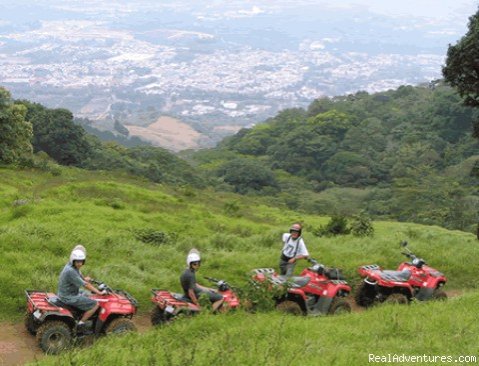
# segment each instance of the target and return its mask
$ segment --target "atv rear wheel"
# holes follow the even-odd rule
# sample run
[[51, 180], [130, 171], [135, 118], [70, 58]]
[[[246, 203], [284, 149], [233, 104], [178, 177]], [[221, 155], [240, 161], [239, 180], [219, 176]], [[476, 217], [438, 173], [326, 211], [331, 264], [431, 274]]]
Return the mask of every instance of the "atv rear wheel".
[[27, 330], [30, 334], [35, 335], [37, 332], [35, 325], [35, 320], [33, 316], [33, 313], [31, 313], [27, 311], [24, 316], [24, 323]]
[[107, 335], [116, 334], [122, 334], [130, 332], [136, 332], [137, 328], [136, 327], [131, 319], [120, 317], [122, 318], [117, 318], [111, 321], [108, 325], [105, 330], [105, 334]]
[[369, 307], [373, 305], [375, 301], [374, 296], [375, 298], [375, 292], [371, 285], [369, 285], [363, 281], [361, 281], [356, 287], [354, 298], [357, 305], [364, 307]]
[[152, 309], [150, 317], [152, 325], [155, 326], [159, 325], [163, 325], [169, 322], [173, 319], [173, 315], [165, 312], [165, 311], [160, 309], [157, 305]]
[[384, 302], [390, 304], [408, 304], [408, 299], [404, 294], [398, 293], [393, 293], [389, 295]]
[[36, 338], [39, 343], [39, 345], [44, 352], [48, 354], [57, 354], [66, 349], [70, 347], [72, 342], [72, 336], [70, 327], [66, 323], [62, 321], [48, 321], [41, 325], [37, 330]]
[[289, 300], [285, 300], [277, 304], [276, 308], [278, 311], [290, 314], [297, 315], [303, 315], [303, 312], [300, 306], [297, 302]]
[[432, 300], [443, 301], [447, 300], [448, 296], [447, 296], [446, 292], [439, 288], [435, 289], [432, 295]]
[[337, 315], [349, 313], [351, 312], [351, 307], [349, 303], [342, 298], [338, 297], [335, 297], [332, 302], [329, 309], [328, 314], [333, 315]]

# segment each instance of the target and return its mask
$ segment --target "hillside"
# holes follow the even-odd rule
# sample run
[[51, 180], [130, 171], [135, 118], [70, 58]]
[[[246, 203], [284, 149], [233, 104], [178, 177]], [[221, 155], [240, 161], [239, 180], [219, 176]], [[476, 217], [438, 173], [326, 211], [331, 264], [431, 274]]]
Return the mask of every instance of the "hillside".
[[[426, 348], [434, 353], [469, 354], [472, 350], [467, 342], [460, 351], [446, 336], [476, 334], [475, 329], [464, 324], [475, 324], [468, 317], [477, 298], [476, 293], [479, 283], [475, 269], [479, 263], [477, 242], [472, 234], [416, 224], [374, 221], [375, 236], [366, 238], [348, 236], [324, 238], [315, 237], [311, 231], [327, 221], [327, 217], [303, 214], [270, 205], [258, 198], [191, 188], [174, 188], [123, 175], [86, 171], [74, 168], [62, 168], [54, 174], [34, 169], [0, 168], [0, 248], [2, 252], [0, 314], [1, 321], [21, 320], [25, 305], [24, 289], [56, 290], [58, 275], [74, 245], [82, 242], [88, 249], [88, 262], [83, 272], [130, 292], [140, 301], [140, 314], [151, 310], [150, 288], [161, 287], [179, 291], [178, 277], [184, 267], [185, 254], [192, 247], [200, 248], [203, 256], [203, 265], [200, 274], [223, 278], [237, 286], [244, 286], [253, 267], [277, 266], [281, 234], [291, 222], [299, 220], [305, 223], [305, 239], [312, 255], [328, 265], [341, 267], [353, 285], [358, 280], [356, 269], [359, 265], [375, 262], [391, 268], [403, 260], [398, 247], [399, 240], [409, 240], [413, 248], [449, 278], [445, 289], [472, 293], [444, 304], [420, 304], [399, 309], [389, 307], [337, 318], [284, 318], [275, 313], [243, 314], [217, 316], [205, 315], [190, 321], [184, 319], [167, 328], [142, 335], [102, 341], [89, 349], [57, 358], [44, 358], [45, 364], [97, 362], [103, 364], [139, 362], [154, 357], [157, 364], [180, 365], [194, 357], [195, 364], [205, 364], [205, 357], [211, 357], [217, 364], [227, 349], [229, 359], [245, 365], [264, 359], [264, 364], [289, 364], [292, 348], [301, 364], [315, 364], [318, 357], [341, 365], [352, 359], [361, 362], [373, 336], [378, 348], [374, 352], [398, 351], [423, 352]], [[413, 328], [421, 339], [429, 339], [426, 343], [410, 342], [408, 334]], [[335, 350], [341, 344], [347, 344], [339, 356]], [[306, 263], [299, 263], [297, 273]], [[427, 323], [418, 320], [427, 316]], [[184, 353], [185, 344], [191, 350]]]
[[141, 311], [149, 310], [149, 290], [160, 286], [179, 290], [178, 277], [184, 266], [185, 255], [191, 247], [198, 247], [204, 255], [203, 275], [223, 277], [235, 284], [242, 285], [247, 281], [247, 274], [254, 267], [277, 266], [280, 235], [291, 222], [298, 220], [305, 222], [305, 238], [311, 253], [323, 263], [343, 268], [348, 277], [355, 282], [357, 266], [368, 263], [379, 263], [387, 267], [394, 267], [403, 259], [399, 252], [398, 244], [400, 240], [409, 240], [414, 249], [425, 256], [430, 263], [447, 273], [449, 279], [448, 288], [457, 289], [477, 288], [478, 280], [474, 269], [479, 262], [477, 254], [477, 242], [472, 234], [406, 223], [374, 222], [376, 233], [374, 238], [358, 238], [350, 236], [319, 238], [312, 234], [313, 229], [326, 222], [328, 218], [303, 214], [264, 204], [259, 200], [227, 193], [219, 194], [209, 190], [177, 189], [134, 179], [126, 176], [113, 177], [110, 173], [95, 173], [63, 167], [60, 175], [28, 170], [0, 168], [0, 242], [3, 263], [0, 278], [2, 296], [0, 300], [1, 318], [20, 317], [24, 303], [23, 290], [29, 288], [56, 290], [58, 273], [75, 243], [82, 243], [88, 248], [89, 258], [85, 273], [109, 282], [115, 287], [126, 289], [141, 301]]
[[402, 86], [395, 90], [372, 94], [361, 92], [350, 95], [315, 100], [307, 109], [285, 110], [264, 122], [224, 140], [216, 149], [196, 153], [189, 157], [202, 169], [209, 171], [222, 182], [222, 188], [245, 194], [273, 195], [290, 207], [322, 214], [352, 215], [362, 211], [377, 218], [433, 224], [472, 232], [476, 230], [479, 207], [479, 142], [472, 137], [472, 122], [477, 119], [477, 111], [463, 106], [460, 97], [450, 88], [440, 83], [416, 87]]

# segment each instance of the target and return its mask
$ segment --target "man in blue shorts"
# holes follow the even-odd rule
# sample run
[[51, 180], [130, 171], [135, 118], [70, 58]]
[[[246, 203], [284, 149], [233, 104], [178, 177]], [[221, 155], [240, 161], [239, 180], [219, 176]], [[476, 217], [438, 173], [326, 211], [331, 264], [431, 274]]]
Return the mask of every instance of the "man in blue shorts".
[[58, 296], [61, 301], [66, 304], [85, 312], [78, 324], [80, 328], [84, 326], [86, 321], [96, 312], [99, 306], [96, 301], [80, 294], [79, 291], [80, 287], [84, 287], [92, 292], [103, 296], [106, 292], [100, 291], [87, 281], [89, 278], [82, 275], [80, 271], [81, 267], [85, 264], [86, 258], [86, 253], [84, 249], [76, 248], [71, 252], [70, 260], [64, 267], [59, 277], [58, 290]]

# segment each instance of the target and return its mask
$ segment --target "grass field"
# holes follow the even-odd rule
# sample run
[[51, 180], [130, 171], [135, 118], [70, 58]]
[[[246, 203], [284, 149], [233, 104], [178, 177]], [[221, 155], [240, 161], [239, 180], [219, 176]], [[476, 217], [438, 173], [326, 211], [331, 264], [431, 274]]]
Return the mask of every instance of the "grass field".
[[[342, 268], [352, 283], [357, 280], [356, 269], [361, 264], [374, 263], [393, 268], [402, 260], [398, 243], [402, 240], [409, 240], [411, 247], [434, 267], [444, 271], [449, 279], [447, 287], [451, 289], [476, 289], [479, 283], [476, 269], [479, 265], [478, 244], [472, 234], [413, 224], [389, 222], [374, 222], [375, 236], [371, 238], [356, 238], [351, 235], [333, 238], [318, 238], [311, 234], [311, 229], [327, 222], [328, 218], [308, 215], [264, 205], [257, 199], [186, 188], [175, 189], [132, 179], [72, 169], [63, 169], [61, 177], [35, 171], [20, 171], [2, 168], [0, 172], [0, 243], [1, 253], [0, 288], [3, 295], [0, 299], [0, 317], [4, 319], [19, 316], [24, 306], [23, 290], [28, 288], [55, 291], [58, 275], [75, 244], [84, 243], [88, 252], [88, 261], [83, 271], [90, 276], [100, 278], [114, 287], [127, 290], [140, 300], [142, 310], [149, 310], [149, 290], [155, 286], [179, 290], [178, 278], [185, 265], [185, 255], [191, 247], [198, 247], [202, 252], [203, 264], [200, 274], [224, 278], [237, 285], [245, 283], [252, 268], [276, 266], [281, 246], [280, 237], [293, 221], [300, 220], [305, 223], [305, 240], [311, 255], [325, 264]], [[14, 202], [20, 200], [27, 204], [14, 206]], [[307, 264], [302, 260], [296, 271]]]
[[[191, 319], [181, 319], [173, 324], [144, 334], [133, 334], [122, 337], [100, 340], [91, 348], [74, 351], [58, 357], [47, 356], [40, 365], [196, 365], [312, 365], [367, 365], [370, 355], [386, 357], [390, 354], [414, 356], [452, 356], [453, 360], [461, 356], [475, 356], [478, 361], [479, 325], [476, 314], [479, 294], [475, 293], [441, 302], [431, 303], [414, 303], [410, 306], [386, 305], [363, 312], [335, 317], [322, 317], [318, 318], [285, 316], [276, 313], [260, 314], [248, 314], [240, 313], [220, 316], [204, 315]], [[416, 364], [440, 364], [440, 362], [421, 362]]]
[[[312, 256], [327, 265], [341, 267], [352, 284], [358, 281], [356, 270], [359, 265], [375, 263], [393, 269], [405, 258], [400, 254], [399, 241], [408, 240], [412, 249], [432, 266], [444, 272], [448, 278], [446, 289], [464, 290], [467, 294], [446, 303], [417, 304], [407, 307], [386, 307], [335, 318], [304, 318], [284, 317], [274, 313], [215, 316], [202, 315], [192, 320], [181, 320], [169, 327], [146, 334], [103, 340], [93, 347], [57, 358], [45, 358], [45, 364], [143, 364], [188, 365], [193, 357], [196, 364], [220, 364], [223, 358], [233, 365], [264, 364], [268, 365], [367, 364], [367, 353], [418, 353], [459, 355], [477, 352], [478, 330], [476, 316], [479, 299], [478, 287], [479, 243], [472, 234], [429, 226], [392, 222], [374, 222], [375, 237], [359, 238], [350, 235], [332, 238], [317, 238], [312, 233], [312, 229], [326, 223], [329, 218], [310, 215], [268, 205], [259, 198], [180, 187], [168, 187], [125, 176], [63, 168], [54, 175], [46, 172], [0, 168], [0, 320], [20, 320], [25, 308], [24, 289], [56, 290], [58, 275], [74, 246], [80, 242], [87, 247], [88, 259], [82, 272], [133, 294], [140, 302], [140, 312], [150, 311], [150, 289], [159, 287], [180, 291], [178, 277], [185, 267], [185, 255], [192, 246], [201, 250], [203, 263], [199, 276], [206, 275], [223, 278], [238, 286], [246, 284], [251, 269], [258, 267], [276, 267], [281, 246], [280, 237], [294, 221], [304, 221], [306, 243]], [[296, 269], [297, 274], [307, 264], [302, 260]]]

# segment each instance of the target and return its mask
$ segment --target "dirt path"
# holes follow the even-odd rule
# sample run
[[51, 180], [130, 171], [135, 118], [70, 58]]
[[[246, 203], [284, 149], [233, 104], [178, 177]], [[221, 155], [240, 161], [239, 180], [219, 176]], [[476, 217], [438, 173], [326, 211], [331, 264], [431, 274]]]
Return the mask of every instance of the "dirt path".
[[[41, 359], [44, 355], [40, 348], [39, 348], [35, 337], [28, 333], [22, 322], [14, 323], [4, 322], [6, 323], [0, 323], [0, 366], [10, 366], [23, 365], [28, 362], [32, 362]], [[134, 322], [139, 332], [143, 333], [152, 328], [151, 326], [149, 314], [140, 314], [134, 318]]]
[[1, 323], [0, 328], [0, 366], [21, 365], [41, 358], [43, 354], [37, 345], [35, 338], [27, 332], [23, 324], [24, 323]]
[[[22, 323], [12, 323], [6, 322], [0, 324], [0, 366], [10, 366], [23, 365], [28, 362], [39, 360], [43, 357], [43, 353], [38, 346], [35, 337], [29, 334]], [[134, 320], [139, 332], [143, 333], [151, 329], [150, 317], [148, 313], [143, 313], [136, 316]], [[349, 300], [353, 312], [361, 312], [365, 310], [355, 304], [352, 295]], [[457, 297], [465, 293], [461, 290], [446, 291], [449, 298]]]

